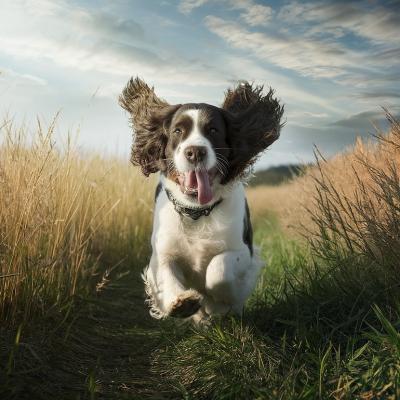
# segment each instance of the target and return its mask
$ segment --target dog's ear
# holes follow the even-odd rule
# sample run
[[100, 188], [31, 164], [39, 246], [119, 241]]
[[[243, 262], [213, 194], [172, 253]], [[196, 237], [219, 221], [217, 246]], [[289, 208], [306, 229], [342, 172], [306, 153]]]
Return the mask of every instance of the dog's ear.
[[166, 167], [165, 156], [165, 149], [168, 139], [167, 132], [167, 128], [175, 112], [181, 105], [170, 105], [164, 100], [156, 96], [154, 89], [149, 87], [144, 81], [136, 77], [135, 79], [131, 78], [119, 98], [119, 104], [131, 114], [131, 119], [133, 131], [133, 140], [131, 156], [131, 162], [135, 165], [141, 166], [142, 172], [147, 176], [160, 170], [164, 171]]
[[271, 145], [274, 141], [278, 139], [282, 125], [281, 120], [284, 110], [284, 108], [274, 96], [274, 92], [271, 88], [265, 95], [263, 86], [254, 86], [247, 82], [241, 82], [236, 87], [227, 90], [222, 107], [223, 108], [228, 131], [228, 140], [231, 151], [229, 159], [230, 166], [229, 171], [223, 182], [223, 184], [237, 177], [241, 177], [250, 169], [257, 159], [260, 154]]

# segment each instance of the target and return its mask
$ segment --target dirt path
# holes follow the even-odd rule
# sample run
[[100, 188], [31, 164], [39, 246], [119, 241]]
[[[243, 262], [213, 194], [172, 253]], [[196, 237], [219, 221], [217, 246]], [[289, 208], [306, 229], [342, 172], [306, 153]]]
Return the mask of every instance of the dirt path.
[[[112, 283], [94, 298], [80, 302], [68, 322], [64, 323], [48, 336], [53, 329], [49, 326], [38, 335], [38, 331], [32, 329], [33, 335], [29, 335], [27, 329], [23, 329], [19, 345], [16, 349], [13, 373], [9, 376], [3, 398], [21, 399], [25, 398], [34, 399], [156, 399], [175, 398], [163, 385], [159, 378], [150, 372], [151, 353], [165, 343], [165, 334], [175, 328], [168, 323], [161, 323], [149, 317], [147, 310], [143, 303], [143, 286], [137, 271], [132, 273]], [[27, 357], [31, 360], [31, 367], [27, 368]], [[0, 395], [3, 390], [0, 384]]]

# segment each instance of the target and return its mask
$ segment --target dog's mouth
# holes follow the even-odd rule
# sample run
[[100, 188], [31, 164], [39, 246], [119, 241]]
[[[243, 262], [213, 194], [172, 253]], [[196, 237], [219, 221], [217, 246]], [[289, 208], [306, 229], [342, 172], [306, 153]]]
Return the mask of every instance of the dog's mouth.
[[198, 202], [202, 205], [209, 203], [213, 198], [213, 193], [212, 186], [214, 179], [216, 175], [216, 170], [212, 169], [208, 171], [204, 169], [197, 169], [189, 171], [183, 173], [179, 173], [178, 177], [177, 177], [180, 188], [183, 193], [191, 197], [196, 198]]

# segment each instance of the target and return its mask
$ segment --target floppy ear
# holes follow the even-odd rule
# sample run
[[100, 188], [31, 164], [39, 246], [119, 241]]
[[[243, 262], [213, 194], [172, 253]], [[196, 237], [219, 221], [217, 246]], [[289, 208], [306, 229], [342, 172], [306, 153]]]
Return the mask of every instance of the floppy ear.
[[254, 86], [247, 82], [241, 82], [234, 88], [227, 91], [225, 95], [225, 99], [222, 107], [225, 112], [225, 117], [228, 129], [228, 141], [232, 150], [229, 158], [230, 166], [228, 175], [224, 179], [223, 184], [237, 177], [242, 177], [250, 169], [257, 159], [259, 155], [273, 143], [279, 137], [281, 126], [281, 118], [285, 109], [274, 96], [274, 91], [270, 88], [266, 94], [263, 93], [264, 86]]
[[154, 88], [150, 88], [144, 81], [137, 77], [135, 79], [131, 78], [119, 98], [119, 104], [131, 114], [131, 119], [133, 131], [133, 141], [131, 155], [131, 162], [135, 165], [141, 166], [143, 174], [147, 176], [160, 170], [162, 171], [166, 169], [165, 154], [165, 149], [168, 139], [166, 132], [167, 127], [171, 121], [173, 115], [180, 105], [171, 106], [165, 100], [158, 98], [154, 92]]

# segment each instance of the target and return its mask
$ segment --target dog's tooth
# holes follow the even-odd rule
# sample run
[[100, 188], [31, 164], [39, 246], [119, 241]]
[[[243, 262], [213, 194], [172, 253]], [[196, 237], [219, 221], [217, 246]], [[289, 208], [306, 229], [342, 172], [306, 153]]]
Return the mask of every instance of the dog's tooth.
[[197, 190], [195, 189], [184, 186], [184, 194], [192, 194], [197, 193]]

